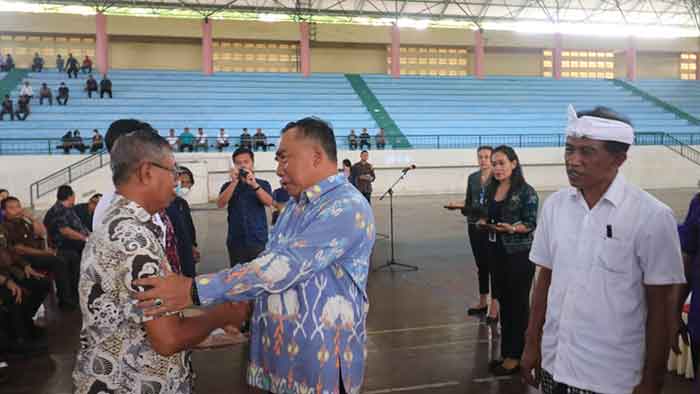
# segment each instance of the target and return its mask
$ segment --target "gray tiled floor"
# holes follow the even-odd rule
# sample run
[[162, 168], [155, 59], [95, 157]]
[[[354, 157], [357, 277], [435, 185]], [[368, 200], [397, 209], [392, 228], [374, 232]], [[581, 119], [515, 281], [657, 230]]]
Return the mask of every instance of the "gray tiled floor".
[[[396, 218], [396, 249], [398, 261], [417, 265], [421, 269], [416, 272], [377, 272], [370, 275], [368, 287], [371, 305], [368, 321], [369, 337], [365, 393], [376, 394], [397, 391], [412, 393], [496, 393], [511, 394], [532, 392], [515, 379], [495, 380], [489, 377], [486, 364], [491, 355], [498, 352], [498, 339], [488, 326], [465, 315], [465, 307], [476, 301], [476, 274], [471, 253], [467, 247], [463, 218], [457, 213], [445, 211], [442, 206], [447, 200], [458, 200], [461, 196], [398, 197], [395, 202]], [[0, 393], [60, 394], [71, 392], [70, 376], [80, 322], [78, 314], [62, 317], [50, 326], [51, 357], [13, 363], [13, 383], [0, 387]], [[242, 347], [198, 352], [194, 356], [195, 368], [198, 374], [197, 387], [199, 393], [256, 393], [244, 384], [243, 374], [247, 349]], [[225, 236], [226, 212], [205, 207], [194, 213], [204, 259], [198, 271], [207, 272], [226, 267]], [[672, 207], [680, 218], [684, 215], [694, 190], [661, 190], [652, 192]], [[691, 393], [691, 383], [669, 374], [665, 394]], [[375, 201], [377, 228], [380, 233], [388, 233], [388, 203]], [[372, 262], [375, 266], [387, 260], [388, 242], [380, 236]]]

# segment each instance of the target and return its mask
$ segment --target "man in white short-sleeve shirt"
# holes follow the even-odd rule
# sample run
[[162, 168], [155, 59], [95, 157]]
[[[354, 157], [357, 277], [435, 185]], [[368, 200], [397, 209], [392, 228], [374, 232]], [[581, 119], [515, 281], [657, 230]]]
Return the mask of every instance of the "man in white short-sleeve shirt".
[[570, 106], [565, 157], [567, 173], [571, 186], [552, 195], [545, 202], [529, 258], [541, 268], [536, 283], [522, 364], [523, 379], [537, 388], [541, 383], [543, 393], [581, 394], [585, 393], [624, 394], [661, 393], [672, 332], [673, 286], [685, 282], [676, 221], [670, 208], [639, 188], [628, 183], [618, 171], [627, 158], [627, 150], [634, 140], [634, 131], [629, 121], [610, 110], [601, 107], [589, 112], [577, 113]]

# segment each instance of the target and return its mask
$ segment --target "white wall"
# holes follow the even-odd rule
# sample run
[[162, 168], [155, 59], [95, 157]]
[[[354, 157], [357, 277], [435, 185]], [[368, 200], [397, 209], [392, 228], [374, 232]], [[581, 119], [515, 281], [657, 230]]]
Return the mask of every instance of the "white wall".
[[[466, 174], [476, 170], [476, 158], [473, 150], [424, 150], [370, 151], [370, 161], [375, 166], [377, 178], [374, 187], [376, 196], [387, 189], [401, 173], [401, 169], [410, 164], [416, 164], [418, 168], [407, 175], [406, 179], [395, 188], [396, 194], [407, 195], [434, 194], [462, 194], [466, 188]], [[679, 188], [695, 188], [700, 177], [700, 167], [681, 157], [664, 147], [645, 147], [631, 148], [628, 161], [623, 168], [623, 172], [629, 181], [646, 189]], [[29, 204], [29, 185], [34, 181], [57, 169], [77, 160], [78, 156], [19, 156], [0, 158], [0, 188], [6, 188]], [[229, 154], [209, 153], [185, 153], [176, 155], [178, 162], [190, 168], [195, 176], [195, 185], [187, 199], [194, 204], [201, 204], [215, 199], [222, 184], [227, 181], [230, 158]], [[526, 178], [536, 189], [546, 191], [555, 190], [568, 185], [563, 162], [563, 148], [523, 148], [517, 150], [523, 164]], [[108, 167], [73, 183], [80, 201], [85, 201], [94, 192], [108, 190], [111, 186], [111, 178]], [[257, 153], [256, 158], [256, 171], [258, 176], [271, 182], [273, 189], [279, 186], [273, 153]], [[359, 161], [359, 152], [340, 151], [339, 160], [347, 158], [354, 162]], [[40, 201], [37, 207], [42, 208], [53, 202], [54, 197], [51, 193]]]

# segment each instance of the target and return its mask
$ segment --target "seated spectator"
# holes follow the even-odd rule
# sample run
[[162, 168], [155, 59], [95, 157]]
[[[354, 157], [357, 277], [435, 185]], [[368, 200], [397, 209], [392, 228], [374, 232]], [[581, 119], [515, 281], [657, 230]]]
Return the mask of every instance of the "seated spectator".
[[20, 96], [28, 96], [30, 100], [33, 98], [33, 89], [31, 86], [29, 81], [25, 81], [20, 91]]
[[46, 236], [46, 229], [42, 224], [29, 216], [23, 211], [21, 203], [17, 198], [11, 196], [4, 199], [0, 205], [6, 214], [6, 219], [1, 225], [7, 238], [10, 249], [14, 254], [29, 263], [34, 269], [52, 272], [58, 292], [59, 308], [69, 310], [76, 310], [78, 303], [78, 287], [80, 260], [80, 256], [68, 252], [68, 254], [45, 247], [45, 240], [40, 237]]
[[273, 204], [273, 210], [271, 220], [272, 227], [275, 225], [282, 210], [291, 197], [283, 186], [274, 190], [272, 194]]
[[0, 71], [5, 71], [5, 58], [0, 52]]
[[35, 72], [42, 72], [44, 64], [44, 59], [38, 54], [40, 53], [35, 53], [35, 55], [32, 62], [32, 71]]
[[112, 97], [112, 83], [110, 79], [108, 78], [107, 74], [103, 74], [103, 78], [100, 82], [99, 87], [100, 85], [100, 99], [104, 98], [104, 93], [108, 93], [110, 100]]
[[206, 151], [208, 151], [208, 142], [207, 137], [204, 133], [203, 129], [202, 128], [198, 128], [198, 132], [197, 137], [195, 144], [195, 149], [202, 148]]
[[360, 135], [360, 139], [359, 148], [362, 149], [367, 149], [371, 148], [371, 146], [370, 141], [371, 137], [367, 130], [367, 128], [363, 128], [362, 132]]
[[243, 132], [240, 136], [240, 140], [239, 147], [247, 149], [252, 150], [252, 139], [249, 133], [247, 128], [243, 128]]
[[48, 99], [50, 107], [51, 106], [53, 105], [53, 94], [50, 88], [49, 89], [46, 83], [42, 83], [42, 87], [40, 89], [39, 93], [40, 97], [39, 102], [40, 100], [40, 105], [44, 105], [43, 104], [44, 99]]
[[57, 101], [59, 105], [67, 105], [67, 104], [69, 97], [69, 89], [65, 84], [64, 82], [61, 82], [58, 92]]
[[64, 72], [65, 62], [61, 55], [59, 54], [58, 53], [56, 60], [56, 68], [59, 73], [63, 73]]
[[178, 151], [179, 139], [175, 134], [175, 130], [171, 128], [169, 131], [169, 135], [166, 139], [168, 142], [170, 146], [173, 151]]
[[263, 151], [267, 151], [268, 144], [267, 143], [267, 138], [265, 134], [263, 132], [261, 128], [258, 128], [254, 137], [255, 150], [257, 151], [260, 147]]
[[63, 185], [58, 188], [57, 195], [57, 201], [47, 212], [44, 218], [44, 225], [46, 226], [50, 243], [54, 244], [59, 252], [66, 253], [74, 253], [78, 256], [81, 256], [86, 242], [90, 233], [80, 220], [74, 209], [75, 201], [76, 198], [72, 188], [67, 185]]
[[[0, 226], [0, 304], [9, 314], [8, 319], [0, 321], [0, 326], [5, 325], [9, 334], [9, 339], [13, 345], [10, 351], [24, 355], [32, 355], [36, 349], [43, 353], [47, 350], [45, 341], [46, 337], [44, 329], [34, 325], [33, 318], [39, 308], [44, 301], [50, 289], [50, 283], [44, 274], [38, 272], [26, 261], [14, 253], [11, 249], [8, 236], [4, 227]], [[34, 345], [39, 345], [39, 349]]]
[[5, 99], [4, 99], [0, 108], [0, 121], [4, 120], [5, 113], [6, 114], [10, 114], [11, 121], [12, 120], [14, 120], [15, 114], [13, 110], [13, 103], [9, 95], [5, 95]]
[[92, 226], [93, 217], [95, 209], [97, 205], [102, 197], [102, 194], [97, 193], [90, 197], [87, 203], [76, 204], [74, 208], [75, 211], [84, 227], [91, 232], [93, 231]]
[[216, 144], [217, 148], [221, 153], [225, 147], [226, 148], [230, 146], [229, 139], [228, 135], [226, 134], [225, 129], [221, 128], [219, 136], [217, 137]]
[[90, 74], [92, 71], [93, 64], [91, 59], [86, 55], [82, 63], [80, 70], [85, 74], [85, 73]]
[[78, 150], [82, 155], [87, 150], [87, 146], [84, 143], [81, 135], [79, 131], [79, 130], [76, 129], [73, 133], [72, 140], [72, 147]]
[[69, 54], [69, 56], [66, 63], [67, 63], [67, 71], [69, 79], [71, 78], [71, 74], [73, 77], [77, 79], [79, 67], [78, 66], [78, 59], [74, 58], [72, 54]]
[[89, 75], [88, 79], [87, 79], [85, 87], [85, 91], [87, 91], [89, 99], [90, 98], [92, 98], [92, 92], [97, 92], [98, 90], [98, 84], [97, 82], [92, 75]]
[[384, 149], [386, 144], [385, 133], [384, 128], [380, 128], [379, 132], [378, 133], [375, 137], [375, 144], [377, 149], [381, 149], [382, 150]]
[[189, 130], [189, 128], [185, 128], [183, 132], [179, 137], [179, 151], [183, 153], [186, 149], [190, 152], [193, 152], [193, 145], [195, 137]]
[[15, 67], [14, 59], [13, 58], [11, 54], [7, 54], [7, 55], [4, 62], [4, 67], [2, 71], [8, 72], [13, 70]]
[[26, 120], [30, 113], [29, 96], [24, 95], [19, 98], [17, 107], [18, 107], [15, 113], [17, 119], [22, 121]]
[[104, 140], [98, 129], [94, 129], [93, 131], [92, 142], [90, 150], [91, 153], [96, 153], [100, 151], [104, 148]]
[[358, 147], [357, 136], [354, 129], [351, 129], [350, 133], [348, 136], [348, 145], [350, 150], [356, 150]]
[[64, 153], [65, 154], [69, 154], [71, 149], [73, 148], [73, 136], [71, 131], [69, 130], [62, 136], [61, 141], [61, 148], [63, 149]]

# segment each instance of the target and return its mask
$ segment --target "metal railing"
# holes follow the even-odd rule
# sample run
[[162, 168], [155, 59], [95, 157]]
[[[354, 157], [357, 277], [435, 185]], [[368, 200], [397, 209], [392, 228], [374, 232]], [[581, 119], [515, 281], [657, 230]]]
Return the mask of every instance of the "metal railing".
[[[387, 138], [384, 149], [406, 149], [406, 142], [410, 143], [411, 149], [464, 149], [477, 147], [483, 145], [509, 145], [515, 147], [559, 147], [565, 144], [566, 138], [564, 134], [550, 133], [552, 134], [509, 134], [487, 135], [441, 135], [429, 134]], [[67, 144], [59, 139], [19, 138], [0, 138], [0, 155], [24, 155], [68, 154], [81, 153], [75, 144]], [[636, 134], [635, 145], [663, 145], [663, 135], [669, 135], [686, 145], [700, 145], [700, 133], [691, 133], [669, 134], [662, 132], [641, 132]], [[228, 146], [219, 146], [216, 137], [207, 137], [207, 144], [198, 144], [194, 141], [188, 145], [177, 144], [174, 149], [179, 152], [213, 152], [222, 151], [230, 152], [241, 146], [239, 137], [229, 138]], [[364, 145], [358, 135], [356, 140], [357, 146], [351, 146], [347, 136], [336, 136], [337, 147], [342, 150], [363, 149], [377, 149], [376, 138], [372, 137]], [[256, 151], [273, 150], [279, 143], [279, 136], [271, 136], [257, 145], [254, 140], [247, 146]], [[102, 149], [91, 151], [91, 140], [83, 139], [81, 148], [85, 154], [96, 153]]]
[[663, 140], [662, 144], [680, 155], [696, 164], [700, 165], [700, 152], [686, 143], [672, 135], [666, 134], [662, 136]]

